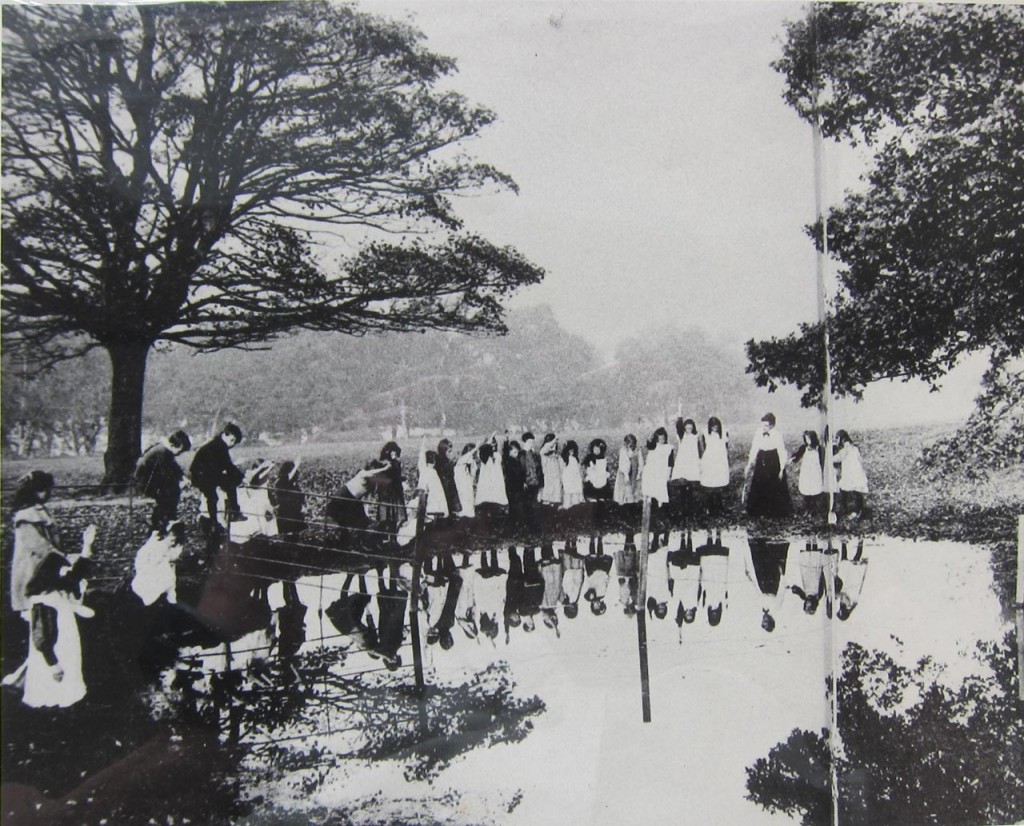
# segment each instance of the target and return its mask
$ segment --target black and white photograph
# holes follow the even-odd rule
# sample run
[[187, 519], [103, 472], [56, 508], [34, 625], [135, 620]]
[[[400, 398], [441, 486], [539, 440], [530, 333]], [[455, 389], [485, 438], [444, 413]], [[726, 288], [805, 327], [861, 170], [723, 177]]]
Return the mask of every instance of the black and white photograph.
[[784, 0], [290, 0], [76, 4], [2, 3], [0, 522], [2, 653], [0, 824], [15, 826], [297, 826], [616, 826], [645, 823], [990, 826], [1024, 822], [1024, 7], [1021, 3], [795, 2]]

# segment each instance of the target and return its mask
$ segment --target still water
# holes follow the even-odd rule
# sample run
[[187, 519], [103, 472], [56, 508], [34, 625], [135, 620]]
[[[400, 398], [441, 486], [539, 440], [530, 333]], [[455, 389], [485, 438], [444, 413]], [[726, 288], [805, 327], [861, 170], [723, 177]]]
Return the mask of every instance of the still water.
[[[277, 661], [262, 674], [263, 683], [304, 698], [289, 715], [240, 711], [235, 733], [251, 750], [252, 781], [245, 793], [265, 800], [265, 813], [343, 810], [356, 819], [443, 820], [459, 823], [622, 823], [692, 814], [706, 823], [791, 822], [746, 800], [746, 768], [797, 729], [820, 731], [833, 723], [826, 681], [850, 641], [909, 666], [928, 656], [935, 662], [934, 679], [954, 685], [987, 668], [971, 654], [977, 641], [999, 639], [1005, 631], [985, 552], [965, 545], [851, 536], [827, 544], [812, 537], [753, 537], [742, 531], [674, 533], [651, 549], [645, 587], [641, 587], [636, 537], [614, 534], [531, 548], [517, 546], [443, 555], [425, 568], [419, 613], [425, 681], [437, 712], [483, 732], [477, 741], [438, 739], [430, 770], [410, 773], [407, 750], [384, 760], [379, 733], [389, 726], [402, 730], [392, 744], [416, 739], [417, 725], [406, 690], [414, 684], [409, 628], [403, 628], [413, 571], [397, 563], [382, 575], [329, 574], [256, 589], [271, 621], [225, 647], [186, 650], [173, 672], [190, 669], [200, 705], [209, 697], [210, 675], [226, 667], [259, 674], [261, 659]], [[500, 729], [502, 707], [478, 705], [477, 685], [488, 689], [507, 686], [517, 735], [487, 737], [485, 730]], [[638, 606], [645, 614], [651, 723], [642, 721]], [[308, 764], [300, 758], [313, 753], [351, 756]], [[294, 668], [288, 675], [280, 664], [283, 651]]]

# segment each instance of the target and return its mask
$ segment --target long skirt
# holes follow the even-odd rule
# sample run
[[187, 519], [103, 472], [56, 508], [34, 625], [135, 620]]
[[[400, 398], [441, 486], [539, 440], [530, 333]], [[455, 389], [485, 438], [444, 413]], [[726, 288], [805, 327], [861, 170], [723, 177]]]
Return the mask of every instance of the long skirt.
[[782, 517], [792, 515], [792, 506], [785, 473], [779, 478], [781, 467], [777, 451], [773, 449], [768, 451], [759, 451], [756, 457], [747, 502], [747, 513], [752, 516]]

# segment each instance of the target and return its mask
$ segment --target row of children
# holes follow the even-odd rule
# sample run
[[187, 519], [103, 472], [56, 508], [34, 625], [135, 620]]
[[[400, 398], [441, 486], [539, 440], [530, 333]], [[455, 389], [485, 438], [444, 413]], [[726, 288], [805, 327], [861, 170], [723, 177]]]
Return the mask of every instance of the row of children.
[[[507, 510], [512, 525], [537, 526], [540, 506], [570, 508], [584, 501], [612, 501], [626, 506], [649, 496], [656, 505], [687, 516], [696, 513], [698, 490], [710, 515], [721, 514], [730, 482], [729, 437], [718, 417], [711, 417], [700, 433], [694, 419], [677, 419], [674, 445], [664, 427], [656, 428], [642, 451], [634, 434], [625, 435], [613, 466], [604, 439], [591, 440], [583, 457], [575, 440], [561, 441], [551, 432], [539, 440], [528, 430], [518, 440], [494, 434], [482, 443], [467, 443], [456, 457], [453, 443], [445, 437], [433, 451], [420, 444], [417, 488], [425, 491], [428, 517], [475, 516], [479, 508]], [[833, 461], [841, 469], [837, 480], [833, 467], [825, 468], [825, 453], [814, 431], [806, 431], [800, 449], [790, 458], [772, 413], [765, 414], [752, 441], [744, 476], [743, 498], [749, 515], [783, 517], [793, 513], [785, 469], [792, 463], [800, 469], [797, 488], [809, 510], [819, 512], [825, 494], [839, 490], [845, 514], [858, 515], [863, 511], [867, 482], [859, 451], [845, 430], [838, 431]], [[231, 460], [230, 451], [241, 439], [241, 429], [232, 424], [197, 450], [188, 475], [206, 501], [206, 512], [201, 519], [210, 536], [217, 536], [218, 508], [222, 508], [234, 538], [267, 532], [258, 515], [268, 513], [278, 521], [273, 533], [296, 533], [304, 528], [303, 495], [297, 484], [297, 462], [283, 462], [270, 485], [271, 464], [257, 461], [245, 474]], [[355, 475], [328, 508], [328, 516], [345, 527], [364, 528], [374, 524], [393, 534], [410, 519], [399, 443], [386, 442], [377, 459]], [[177, 430], [142, 455], [135, 475], [141, 493], [155, 500], [151, 526], [160, 533], [177, 516], [183, 471], [175, 459], [192, 446], [186, 433]], [[252, 518], [257, 522], [244, 528], [232, 524]], [[240, 490], [247, 501], [239, 505]]]

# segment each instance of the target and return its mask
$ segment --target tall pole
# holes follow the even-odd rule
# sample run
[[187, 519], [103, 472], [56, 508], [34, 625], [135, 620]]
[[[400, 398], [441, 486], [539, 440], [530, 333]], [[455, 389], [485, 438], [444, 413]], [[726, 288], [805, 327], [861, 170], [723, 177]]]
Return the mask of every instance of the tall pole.
[[828, 437], [825, 441], [825, 463], [824, 474], [829, 520], [834, 512], [835, 503], [833, 449], [835, 434], [832, 416], [832, 382], [830, 352], [830, 337], [827, 312], [827, 294], [826, 273], [829, 250], [828, 239], [828, 222], [825, 206], [825, 178], [823, 140], [820, 123], [820, 115], [816, 111], [812, 129], [814, 173], [815, 207], [816, 218], [821, 228], [821, 243], [816, 255], [816, 285], [818, 320], [822, 335], [823, 373], [821, 419], [823, 433], [827, 432]]
[[[821, 83], [818, 61], [816, 3], [811, 2], [809, 12], [809, 19], [814, 77], [814, 119], [812, 125], [815, 203], [816, 219], [820, 227], [821, 237], [816, 256], [816, 287], [818, 318], [822, 339], [823, 380], [821, 406], [824, 431], [828, 436], [824, 443], [825, 463], [823, 476], [825, 483], [828, 527], [835, 521], [835, 493], [833, 443], [835, 433], [832, 415], [832, 385], [826, 273], [829, 249], [828, 240], [828, 223], [826, 211], [824, 152], [819, 98]], [[838, 695], [838, 680], [842, 672], [835, 623], [829, 622], [830, 709], [829, 746], [830, 753], [831, 817], [833, 826], [839, 825], [839, 787], [837, 761], [840, 749]]]
[[641, 685], [642, 713], [644, 723], [651, 722], [651, 714], [646, 621], [646, 598], [651, 506], [651, 498], [644, 496], [643, 501], [641, 536], [641, 546], [639, 552], [637, 624]]

